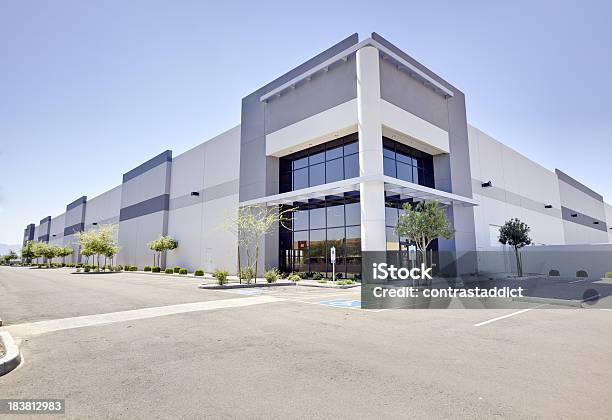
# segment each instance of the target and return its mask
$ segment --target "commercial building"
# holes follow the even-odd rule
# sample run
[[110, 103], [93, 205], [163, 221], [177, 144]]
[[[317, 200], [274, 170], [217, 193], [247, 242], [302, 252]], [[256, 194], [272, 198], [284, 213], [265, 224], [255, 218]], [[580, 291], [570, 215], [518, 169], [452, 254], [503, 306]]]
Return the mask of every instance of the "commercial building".
[[[465, 94], [374, 32], [370, 38], [360, 41], [356, 33], [242, 99], [241, 124], [175, 157], [169, 149], [124, 174], [122, 184], [90, 200], [84, 196], [67, 205], [64, 215], [43, 218], [37, 226], [28, 225], [23, 238], [75, 246], [75, 259], [80, 259], [73, 233], [104, 224], [118, 224], [119, 264], [150, 265], [153, 257], [146, 244], [161, 235], [170, 235], [180, 243], [177, 249], [167, 254], [165, 264], [194, 268], [236, 270], [237, 240], [222, 227], [228, 216], [244, 205], [280, 205], [296, 207], [291, 226], [268, 236], [263, 244], [260, 267], [278, 267], [284, 271], [329, 271], [329, 246], [336, 246], [338, 255], [337, 271], [349, 274], [360, 273], [362, 251], [404, 250], [409, 245], [395, 236], [392, 229], [404, 203], [434, 198], [448, 205], [448, 215], [457, 234], [450, 240], [437, 240], [433, 248], [460, 256], [474, 251], [497, 249], [497, 229], [509, 218], [518, 217], [531, 226], [534, 243], [543, 245], [612, 243], [612, 208], [602, 196], [558, 169], [550, 171], [466, 123]], [[477, 271], [478, 260], [467, 258], [455, 268], [461, 273]]]

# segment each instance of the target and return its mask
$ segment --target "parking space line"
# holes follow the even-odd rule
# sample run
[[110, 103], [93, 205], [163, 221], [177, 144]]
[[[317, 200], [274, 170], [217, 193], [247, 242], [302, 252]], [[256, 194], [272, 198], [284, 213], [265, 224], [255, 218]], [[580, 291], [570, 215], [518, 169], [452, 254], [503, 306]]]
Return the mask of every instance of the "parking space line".
[[255, 296], [251, 297], [207, 301], [148, 308], [67, 318], [12, 325], [5, 328], [17, 337], [22, 337], [69, 329], [110, 324], [120, 322], [152, 318], [169, 315], [218, 309], [244, 307], [254, 305], [285, 301], [285, 299], [269, 296]]
[[570, 284], [580, 282], [588, 281], [588, 279], [580, 279], [576, 280], [568, 282], [568, 284]]
[[505, 315], [498, 317], [485, 321], [475, 324], [474, 325], [475, 327], [479, 327], [485, 325], [504, 319], [509, 318], [513, 316], [521, 314], [543, 306], [546, 306], [548, 304], [543, 304], [530, 308], [528, 308], [521, 310]]

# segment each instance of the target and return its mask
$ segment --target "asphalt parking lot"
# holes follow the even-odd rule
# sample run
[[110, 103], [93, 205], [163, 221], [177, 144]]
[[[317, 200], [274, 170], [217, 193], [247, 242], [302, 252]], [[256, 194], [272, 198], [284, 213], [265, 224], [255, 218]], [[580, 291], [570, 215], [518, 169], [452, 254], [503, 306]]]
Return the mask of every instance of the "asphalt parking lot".
[[359, 290], [316, 289], [297, 286], [219, 291], [197, 289], [198, 279], [126, 273], [94, 276], [71, 275], [68, 270], [40, 270], [0, 267], [0, 314], [5, 327], [19, 343], [24, 360], [17, 369], [0, 378], [0, 398], [65, 398], [68, 418], [295, 418], [448, 417], [562, 418], [609, 417], [612, 406], [607, 394], [612, 387], [612, 312], [596, 306], [589, 309], [550, 309], [526, 302], [522, 308], [491, 310], [393, 310], [367, 311], [358, 309]]

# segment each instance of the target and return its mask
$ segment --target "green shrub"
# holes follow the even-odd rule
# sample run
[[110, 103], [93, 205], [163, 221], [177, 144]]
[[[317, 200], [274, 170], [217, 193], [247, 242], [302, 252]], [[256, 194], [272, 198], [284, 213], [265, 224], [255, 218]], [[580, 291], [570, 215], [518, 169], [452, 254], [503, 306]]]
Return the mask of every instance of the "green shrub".
[[155, 273], [160, 273], [161, 269], [159, 266], [155, 266], [153, 267], [152, 267], [151, 271]]
[[136, 271], [138, 270], [137, 266], [130, 266], [130, 270], [128, 271]]
[[165, 271], [166, 274], [173, 274], [174, 272], [175, 271], [171, 268], [166, 268]]
[[553, 269], [552, 268], [549, 272], [549, 276], [554, 277], [552, 276], [556, 277], [560, 276], [560, 274], [559, 270]]
[[213, 276], [217, 281], [219, 285], [223, 285], [227, 283], [227, 278], [229, 274], [226, 270], [216, 270], [213, 274]]
[[328, 280], [324, 278], [318, 280], [317, 279], [318, 283], [324, 284], [328, 282]]
[[180, 266], [175, 266], [173, 269], [174, 273], [179, 273], [179, 272], [181, 268]]
[[576, 273], [576, 277], [582, 278], [586, 278], [588, 277], [588, 273], [584, 270], [578, 270]]
[[144, 266], [143, 271], [147, 272], [151, 272], [152, 270], [151, 266]]
[[196, 269], [194, 273], [194, 276], [204, 276], [204, 271], [201, 269]]
[[182, 275], [186, 275], [188, 274], [188, 270], [186, 268], [182, 268], [179, 270], [179, 274]]
[[336, 273], [336, 278], [338, 279], [342, 279], [343, 277], [343, 273], [339, 272], [340, 273]]
[[247, 283], [251, 283], [249, 282], [255, 277], [254, 273], [254, 269], [250, 267], [246, 267], [248, 268], [241, 269], [239, 273], [239, 279], [242, 280], [246, 280]]
[[348, 285], [356, 283], [351, 279], [344, 279], [346, 280], [341, 280], [336, 283], [338, 285]]
[[76, 272], [79, 273], [82, 271], [82, 268], [78, 267], [77, 269], [76, 267]]
[[307, 279], [308, 277], [308, 273], [306, 272], [300, 272], [296, 273], [300, 278], [301, 279]]
[[612, 278], [612, 272], [606, 272], [604, 276], [606, 278]]
[[264, 277], [268, 284], [269, 283], [275, 283], [278, 279], [279, 274], [277, 269], [275, 268], [270, 270], [269, 270], [264, 273]]
[[293, 282], [297, 282], [301, 280], [303, 278], [297, 274], [292, 274], [288, 276], [288, 280], [292, 281]]
[[84, 272], [88, 273], [91, 270], [89, 266], [87, 266], [84, 268]]
[[323, 275], [319, 272], [317, 272], [313, 274], [313, 279], [315, 280], [319, 280], [323, 279]]

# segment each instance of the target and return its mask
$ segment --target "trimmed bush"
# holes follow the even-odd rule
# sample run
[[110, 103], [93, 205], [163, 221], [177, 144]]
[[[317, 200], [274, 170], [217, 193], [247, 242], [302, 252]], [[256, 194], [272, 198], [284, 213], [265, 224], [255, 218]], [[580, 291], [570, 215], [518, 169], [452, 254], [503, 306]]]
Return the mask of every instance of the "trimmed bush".
[[227, 278], [229, 274], [226, 270], [216, 270], [213, 274], [213, 276], [217, 281], [219, 285], [223, 285], [227, 283]]
[[306, 272], [300, 272], [296, 273], [300, 278], [301, 279], [307, 279], [308, 277], [308, 273]]
[[560, 276], [560, 274], [559, 270], [553, 269], [552, 268], [549, 272], [549, 276], [554, 277], [552, 276], [556, 277]]
[[322, 274], [320, 272], [316, 272], [315, 274], [314, 272], [313, 279], [316, 280], [322, 280], [323, 278]]
[[175, 266], [173, 269], [174, 273], [180, 273], [178, 272], [182, 269], [181, 268], [180, 266]]
[[165, 271], [166, 274], [173, 274], [174, 272], [175, 271], [171, 268], [166, 268]]
[[292, 274], [288, 276], [288, 280], [292, 281], [293, 282], [297, 282], [301, 280], [303, 278], [297, 274]]
[[274, 269], [269, 270], [264, 273], [264, 277], [268, 284], [269, 283], [275, 283], [278, 279], [279, 273], [278, 275], [278, 270], [274, 268]]
[[328, 280], [326, 279], [321, 279], [317, 280], [318, 282], [319, 283], [324, 284], [328, 282]]
[[179, 274], [182, 275], [186, 275], [188, 274], [188, 270], [186, 268], [182, 268], [179, 270]]
[[608, 279], [612, 278], [612, 272], [606, 272], [604, 276], [604, 278], [608, 278]]
[[194, 276], [204, 276], [204, 271], [201, 269], [197, 269], [196, 271], [195, 269]]
[[578, 270], [576, 273], [576, 277], [581, 278], [586, 278], [588, 277], [588, 273], [584, 270]]
[[135, 266], [130, 266], [130, 270], [128, 271], [136, 271], [139, 269]]
[[161, 269], [159, 266], [154, 266], [151, 271], [155, 273], [160, 273]]
[[144, 266], [143, 271], [147, 272], [151, 272], [152, 270], [151, 266]]
[[347, 279], [345, 280], [341, 280], [336, 283], [338, 285], [348, 285], [356, 283], [351, 279]]
[[84, 268], [84, 272], [88, 273], [91, 270], [89, 266], [87, 266]]

